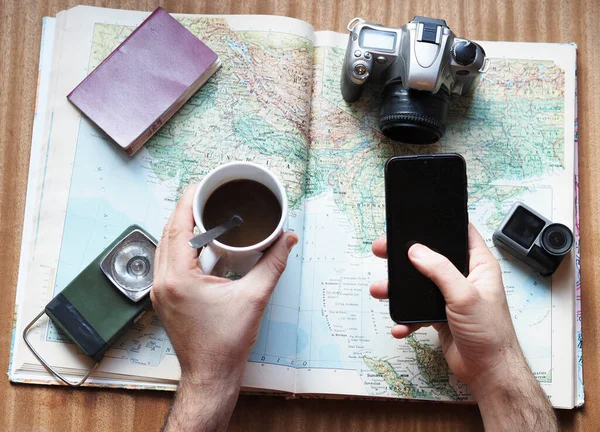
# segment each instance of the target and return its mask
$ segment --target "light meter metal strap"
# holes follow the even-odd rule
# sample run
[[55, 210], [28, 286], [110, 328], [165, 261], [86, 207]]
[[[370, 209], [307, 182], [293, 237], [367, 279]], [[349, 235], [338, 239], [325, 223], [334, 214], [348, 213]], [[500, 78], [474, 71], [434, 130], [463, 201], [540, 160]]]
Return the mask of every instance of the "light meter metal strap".
[[35, 349], [28, 339], [27, 335], [29, 331], [38, 320], [45, 314], [45, 310], [43, 310], [26, 326], [23, 332], [23, 338], [25, 342], [29, 348], [35, 356], [47, 370], [66, 384], [72, 387], [78, 387], [82, 385], [88, 378], [96, 368], [100, 362], [95, 362], [95, 363], [81, 380], [75, 383], [70, 381], [64, 377], [49, 365], [41, 356]]

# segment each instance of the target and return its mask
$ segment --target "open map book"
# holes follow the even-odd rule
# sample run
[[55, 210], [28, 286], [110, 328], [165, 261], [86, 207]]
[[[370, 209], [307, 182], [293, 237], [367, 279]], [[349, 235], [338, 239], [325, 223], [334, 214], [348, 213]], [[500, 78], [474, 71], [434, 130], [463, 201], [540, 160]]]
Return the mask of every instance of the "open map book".
[[[515, 200], [522, 200], [556, 222], [562, 222], [576, 231], [575, 45], [480, 42], [493, 61], [470, 97], [453, 97], [446, 136], [436, 146], [412, 146], [390, 142], [378, 132], [377, 119], [380, 97], [376, 89], [367, 90], [360, 101], [351, 105], [342, 100], [339, 82], [348, 34], [317, 32], [307, 23], [283, 17], [253, 16], [175, 16], [219, 55], [223, 67], [132, 159], [125, 155], [67, 101], [66, 95], [144, 20], [148, 13], [77, 6], [44, 21], [38, 89], [17, 295], [10, 379], [15, 382], [59, 384], [37, 361], [22, 341], [22, 330], [52, 298], [126, 227], [136, 222], [158, 237], [183, 188], [220, 164], [234, 160], [248, 160], [267, 165], [286, 184], [290, 210], [289, 226], [301, 239], [266, 311], [259, 337], [248, 363], [244, 384], [246, 390], [298, 395], [319, 395], [469, 401], [469, 390], [448, 371], [435, 330], [423, 329], [404, 340], [393, 340], [387, 302], [370, 298], [368, 284], [386, 277], [386, 262], [371, 255], [371, 241], [385, 233], [383, 165], [390, 155], [444, 151], [461, 153], [467, 161], [469, 185], [469, 216], [501, 262], [508, 300], [518, 336], [533, 371], [555, 406], [569, 408], [583, 403], [578, 330], [578, 249], [567, 257], [553, 278], [541, 278], [521, 263], [493, 248], [490, 235]], [[146, 313], [108, 353], [86, 385], [175, 390], [180, 374], [177, 359], [165, 331], [155, 313]], [[72, 380], [81, 378], [92, 362], [67, 341], [46, 318], [29, 333], [35, 347], [49, 363]]]

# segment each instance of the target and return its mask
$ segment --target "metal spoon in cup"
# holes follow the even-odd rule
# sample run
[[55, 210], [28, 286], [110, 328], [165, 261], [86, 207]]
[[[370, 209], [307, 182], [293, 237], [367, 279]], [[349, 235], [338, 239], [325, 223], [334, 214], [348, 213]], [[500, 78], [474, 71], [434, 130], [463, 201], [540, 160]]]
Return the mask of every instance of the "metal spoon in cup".
[[244, 222], [240, 216], [235, 215], [228, 221], [211, 229], [206, 232], [196, 236], [189, 240], [189, 245], [194, 248], [198, 249], [203, 247], [207, 244], [212, 241], [234, 228], [241, 225]]

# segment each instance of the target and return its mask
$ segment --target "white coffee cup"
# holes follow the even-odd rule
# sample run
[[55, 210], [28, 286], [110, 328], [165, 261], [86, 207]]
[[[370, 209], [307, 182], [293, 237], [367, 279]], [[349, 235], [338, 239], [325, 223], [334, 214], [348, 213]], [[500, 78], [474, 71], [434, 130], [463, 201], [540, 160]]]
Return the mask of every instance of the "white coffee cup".
[[215, 240], [206, 245], [199, 256], [200, 266], [204, 274], [211, 274], [215, 269], [215, 265], [219, 264], [217, 273], [222, 275], [229, 271], [240, 274], [246, 274], [262, 256], [262, 252], [272, 245], [283, 232], [287, 218], [288, 206], [285, 188], [274, 174], [261, 165], [249, 162], [231, 162], [218, 167], [205, 176], [199, 184], [194, 195], [193, 212], [195, 223], [201, 234], [207, 231], [203, 223], [202, 216], [206, 202], [210, 196], [219, 186], [234, 180], [254, 180], [264, 185], [275, 195], [281, 206], [281, 216], [277, 227], [267, 238], [256, 244], [245, 247], [235, 247], [227, 245]]

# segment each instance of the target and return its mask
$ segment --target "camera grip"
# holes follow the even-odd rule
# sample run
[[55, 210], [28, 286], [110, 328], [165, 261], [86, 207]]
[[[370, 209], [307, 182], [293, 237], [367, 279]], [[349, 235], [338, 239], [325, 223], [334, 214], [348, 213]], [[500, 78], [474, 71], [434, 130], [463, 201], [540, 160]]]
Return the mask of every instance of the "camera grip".
[[199, 259], [200, 267], [203, 273], [207, 275], [211, 274], [220, 258], [221, 258], [224, 252], [220, 249], [215, 247], [211, 242], [206, 245], [203, 249], [198, 259]]
[[354, 102], [358, 100], [360, 96], [361, 92], [361, 85], [357, 85], [350, 81], [347, 75], [345, 68], [344, 67], [342, 71], [341, 82], [341, 92], [343, 97], [346, 102]]

